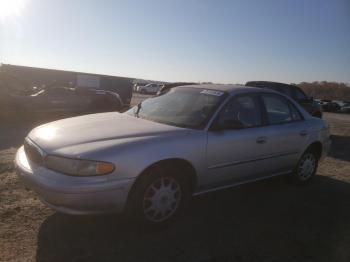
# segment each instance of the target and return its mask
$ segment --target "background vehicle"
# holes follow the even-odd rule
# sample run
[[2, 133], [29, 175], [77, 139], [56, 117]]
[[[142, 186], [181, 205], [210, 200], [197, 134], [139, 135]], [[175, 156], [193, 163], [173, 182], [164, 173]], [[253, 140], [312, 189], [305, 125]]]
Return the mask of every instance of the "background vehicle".
[[144, 86], [139, 86], [138, 88], [138, 92], [145, 94], [155, 94], [160, 90], [163, 85], [164, 84], [159, 84], [151, 83], [153, 84], [148, 84]]
[[[167, 223], [178, 216], [192, 196], [288, 173], [297, 184], [308, 184], [316, 173], [318, 161], [326, 155], [330, 145], [328, 126], [324, 120], [312, 117], [294, 101], [286, 96], [273, 91], [229, 85], [196, 85], [185, 87], [177, 87], [162, 95], [149, 98], [123, 114], [113, 112], [101, 114], [95, 114], [52, 122], [33, 129], [25, 140], [24, 146], [19, 149], [16, 158], [16, 164], [20, 177], [25, 184], [39, 193], [44, 202], [58, 211], [76, 214], [83, 214], [105, 212], [129, 212], [145, 223], [156, 225]], [[50, 134], [49, 140], [42, 134]]]
[[54, 87], [63, 87], [89, 89], [104, 91], [109, 91], [113, 93], [117, 93], [125, 106], [129, 108], [132, 96], [132, 78], [121, 77], [108, 75], [94, 74], [71, 71], [49, 69], [5, 64], [0, 64], [0, 83], [7, 89], [9, 94], [30, 95], [38, 92], [32, 88], [35, 87], [46, 89]]
[[330, 112], [336, 112], [340, 111], [341, 107], [337, 102], [329, 100], [321, 100], [323, 101], [322, 106], [323, 111]]
[[149, 83], [143, 83], [138, 82], [137, 84], [136, 82], [133, 86], [133, 92], [139, 92], [139, 89], [144, 86], [148, 84]]
[[344, 102], [344, 103], [341, 108], [340, 111], [346, 113], [350, 113], [350, 102]]
[[249, 81], [244, 85], [253, 87], [264, 88], [274, 90], [282, 93], [292, 98], [298, 102], [301, 106], [313, 116], [320, 118], [322, 118], [322, 110], [320, 106], [312, 97], [308, 97], [300, 88], [294, 85], [291, 85], [282, 83], [266, 81]]
[[92, 112], [115, 111], [123, 110], [123, 102], [118, 94], [110, 91], [81, 88], [51, 87], [39, 91], [36, 93], [29, 96], [8, 95], [8, 111], [27, 112], [44, 112], [48, 113], [59, 112], [64, 112], [87, 113]]
[[164, 84], [161, 88], [157, 93], [158, 95], [161, 94], [168, 92], [170, 89], [178, 86], [179, 86], [196, 85], [200, 83], [190, 82], [176, 82], [172, 83]]

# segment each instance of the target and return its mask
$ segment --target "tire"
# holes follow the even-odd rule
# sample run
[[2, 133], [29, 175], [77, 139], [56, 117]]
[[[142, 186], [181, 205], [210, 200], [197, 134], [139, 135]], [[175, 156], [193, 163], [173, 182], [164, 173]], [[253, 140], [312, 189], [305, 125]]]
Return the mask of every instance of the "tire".
[[313, 179], [316, 173], [318, 165], [318, 155], [315, 151], [311, 150], [307, 150], [300, 158], [296, 166], [292, 175], [292, 180], [295, 184], [302, 185], [306, 185], [312, 182]]
[[182, 214], [190, 200], [191, 196], [190, 183], [182, 173], [176, 172], [175, 168], [167, 168], [158, 166], [160, 167], [155, 167], [143, 174], [135, 184], [129, 198], [126, 209], [126, 215], [133, 220], [142, 224], [154, 227], [159, 227], [167, 225], [173, 222]]

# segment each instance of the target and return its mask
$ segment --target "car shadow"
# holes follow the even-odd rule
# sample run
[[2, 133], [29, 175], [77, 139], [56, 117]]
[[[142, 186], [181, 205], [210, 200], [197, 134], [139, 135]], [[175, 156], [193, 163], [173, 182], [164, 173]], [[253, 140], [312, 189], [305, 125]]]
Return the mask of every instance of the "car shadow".
[[350, 184], [318, 175], [312, 185], [299, 187], [286, 183], [286, 178], [282, 177], [196, 197], [185, 216], [175, 223], [161, 230], [151, 230], [134, 224], [115, 215], [93, 216], [72, 216], [55, 213], [46, 219], [40, 227], [37, 243], [37, 261], [231, 261], [350, 261], [350, 222]]
[[331, 157], [341, 160], [346, 161], [350, 161], [350, 154], [349, 150], [350, 146], [350, 136], [331, 135], [331, 140], [332, 142], [330, 151], [328, 155]]

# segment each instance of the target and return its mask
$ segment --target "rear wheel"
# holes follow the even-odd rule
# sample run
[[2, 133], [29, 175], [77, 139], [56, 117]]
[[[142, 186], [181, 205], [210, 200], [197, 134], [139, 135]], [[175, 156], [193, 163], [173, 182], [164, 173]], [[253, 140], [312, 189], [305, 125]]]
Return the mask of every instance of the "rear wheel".
[[173, 170], [164, 168], [156, 167], [145, 174], [137, 181], [131, 194], [128, 205], [128, 215], [142, 223], [154, 226], [161, 226], [173, 221], [181, 214], [185, 206], [189, 201], [191, 195], [190, 192], [190, 187], [183, 175], [178, 174]]
[[296, 166], [292, 177], [295, 183], [303, 185], [303, 184], [307, 184], [311, 182], [317, 170], [318, 164], [318, 156], [315, 151], [309, 150], [308, 149], [301, 157], [298, 162], [297, 166]]

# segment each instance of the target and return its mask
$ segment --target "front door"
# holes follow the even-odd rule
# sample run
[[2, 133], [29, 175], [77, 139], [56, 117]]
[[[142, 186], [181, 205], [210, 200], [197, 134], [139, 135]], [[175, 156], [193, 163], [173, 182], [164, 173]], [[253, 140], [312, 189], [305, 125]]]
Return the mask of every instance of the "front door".
[[[238, 183], [252, 178], [264, 171], [264, 158], [269, 146], [268, 139], [265, 134], [265, 128], [263, 125], [260, 101], [257, 94], [242, 94], [234, 97], [228, 102], [220, 113], [216, 122], [214, 125], [220, 128], [208, 132], [207, 157], [207, 163], [208, 173], [205, 183], [209, 186], [231, 183]], [[235, 124], [231, 128], [224, 123], [231, 123]], [[224, 125], [224, 129], [219, 127]]]

